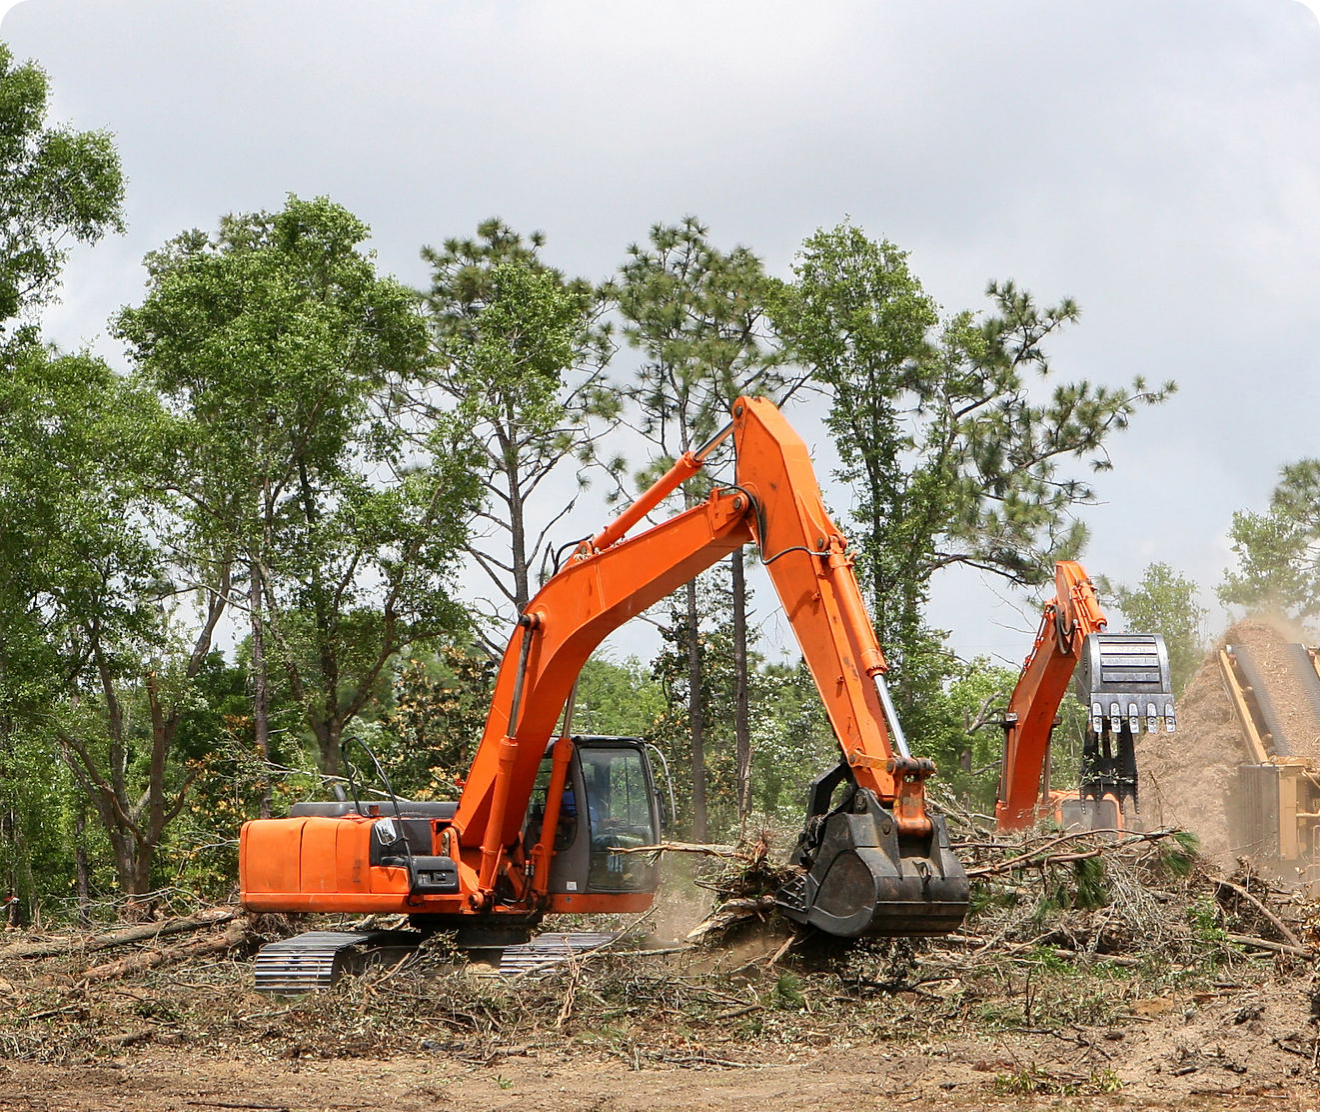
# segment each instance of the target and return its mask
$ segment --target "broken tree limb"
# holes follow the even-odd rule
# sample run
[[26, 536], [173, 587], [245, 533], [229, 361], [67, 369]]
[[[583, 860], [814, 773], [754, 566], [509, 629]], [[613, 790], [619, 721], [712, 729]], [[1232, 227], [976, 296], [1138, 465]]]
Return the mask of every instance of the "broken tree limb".
[[1175, 831], [1167, 830], [1127, 834], [1118, 840], [1106, 843], [1088, 850], [1053, 854], [1045, 852], [1056, 846], [1101, 834], [1106, 835], [1122, 835], [1126, 832], [1115, 830], [1093, 830], [1060, 836], [1015, 857], [995, 864], [966, 870], [967, 877], [989, 876], [1026, 868], [1040, 868], [1054, 864], [1063, 864], [1100, 856], [1146, 842], [1150, 842], [1174, 836]]
[[633, 847], [611, 847], [610, 852], [614, 854], [627, 854], [676, 852], [696, 854], [735, 860], [754, 861], [753, 855], [739, 850], [734, 846], [672, 842], [665, 842], [657, 844]]
[[164, 949], [152, 950], [132, 955], [114, 962], [106, 963], [86, 970], [78, 980], [84, 984], [119, 978], [150, 969], [178, 963], [202, 956], [229, 951], [243, 941], [245, 933], [241, 924], [233, 923], [222, 935]]
[[754, 917], [759, 918], [774, 909], [774, 897], [767, 895], [756, 898], [737, 898], [724, 901], [710, 916], [686, 935], [687, 941], [696, 941], [712, 933], [724, 930], [737, 923]]
[[1231, 933], [1227, 935], [1228, 940], [1237, 944], [1276, 953], [1304, 958], [1314, 957], [1313, 951], [1301, 946], [1294, 946], [1249, 936]]
[[1291, 929], [1260, 900], [1246, 888], [1230, 881], [1216, 878], [1214, 882], [1219, 889], [1230, 891], [1245, 900], [1258, 910], [1279, 933], [1287, 944], [1299, 950], [1306, 949]]
[[79, 935], [67, 936], [41, 943], [15, 945], [0, 949], [0, 960], [53, 957], [78, 952], [92, 952], [180, 933], [200, 930], [235, 919], [240, 913], [238, 908], [211, 908], [194, 916], [147, 923], [90, 937]]

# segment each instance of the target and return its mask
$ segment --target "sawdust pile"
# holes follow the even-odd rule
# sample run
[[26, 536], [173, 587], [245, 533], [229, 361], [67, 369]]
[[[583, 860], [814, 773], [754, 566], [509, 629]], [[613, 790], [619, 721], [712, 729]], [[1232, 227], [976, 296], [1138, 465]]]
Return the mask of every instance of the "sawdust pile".
[[1320, 762], [1320, 725], [1307, 693], [1287, 663], [1286, 646], [1301, 639], [1297, 633], [1257, 619], [1247, 619], [1232, 626], [1205, 660], [1178, 702], [1178, 728], [1174, 734], [1142, 735], [1137, 744], [1141, 814], [1147, 825], [1175, 825], [1198, 834], [1205, 854], [1226, 867], [1246, 851], [1236, 843], [1234, 806], [1237, 792], [1237, 767], [1252, 759], [1220, 673], [1217, 654], [1224, 644], [1246, 646], [1265, 679], [1278, 719], [1296, 754]]

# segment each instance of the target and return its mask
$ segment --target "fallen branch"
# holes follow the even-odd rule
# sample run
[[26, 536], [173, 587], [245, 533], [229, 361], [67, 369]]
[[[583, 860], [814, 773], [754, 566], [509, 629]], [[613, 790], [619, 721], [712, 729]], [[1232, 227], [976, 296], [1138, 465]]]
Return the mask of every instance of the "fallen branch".
[[774, 897], [768, 895], [755, 898], [736, 898], [725, 901], [705, 920], [686, 935], [687, 941], [695, 941], [715, 932], [725, 930], [737, 923], [755, 917], [760, 917], [774, 909]]
[[756, 858], [751, 854], [739, 850], [734, 846], [672, 842], [666, 842], [657, 844], [634, 847], [611, 847], [610, 852], [619, 855], [644, 853], [657, 854], [668, 852], [690, 853], [726, 859], [754, 862]]
[[185, 945], [140, 953], [86, 970], [79, 979], [83, 984], [113, 979], [215, 953], [226, 952], [242, 942], [244, 934], [241, 924], [233, 924], [221, 937], [204, 939]]
[[1249, 936], [1231, 933], [1227, 935], [1228, 940], [1237, 944], [1276, 953], [1304, 958], [1309, 958], [1313, 956], [1313, 952], [1305, 947], [1289, 945]]
[[1290, 946], [1305, 950], [1303, 944], [1281, 919], [1276, 915], [1260, 900], [1246, 888], [1230, 881], [1221, 879], [1215, 879], [1215, 884], [1222, 890], [1231, 891], [1254, 906], [1281, 935]]
[[978, 877], [999, 874], [1023, 868], [1042, 868], [1049, 865], [1068, 863], [1091, 858], [1114, 852], [1145, 842], [1149, 842], [1174, 836], [1175, 831], [1167, 830], [1129, 834], [1120, 840], [1105, 844], [1086, 851], [1052, 854], [1044, 853], [1052, 847], [1099, 834], [1112, 835], [1125, 833], [1117, 830], [1092, 830], [1057, 837], [1025, 853], [996, 864], [966, 870], [967, 877]]
[[66, 936], [49, 942], [12, 946], [0, 948], [0, 960], [54, 957], [77, 952], [93, 952], [170, 935], [200, 930], [235, 919], [241, 913], [237, 908], [211, 908], [194, 916], [147, 923], [94, 936], [89, 939], [82, 936]]

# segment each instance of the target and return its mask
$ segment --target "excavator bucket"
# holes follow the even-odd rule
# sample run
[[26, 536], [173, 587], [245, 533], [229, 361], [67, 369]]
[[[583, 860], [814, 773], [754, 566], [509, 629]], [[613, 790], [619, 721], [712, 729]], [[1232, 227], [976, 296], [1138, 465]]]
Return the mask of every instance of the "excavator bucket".
[[963, 869], [951, 851], [943, 818], [931, 815], [931, 832], [921, 837], [900, 836], [894, 816], [869, 790], [850, 784], [839, 806], [827, 809], [830, 794], [847, 774], [841, 767], [823, 775], [811, 787], [808, 822], [791, 860], [803, 870], [776, 893], [776, 906], [786, 917], [836, 936], [851, 938], [870, 936], [904, 937], [946, 934], [961, 925], [968, 907], [969, 885]]
[[1139, 733], [1144, 719], [1147, 732], [1156, 733], [1161, 726], [1170, 733], [1175, 729], [1175, 714], [1168, 654], [1162, 636], [1097, 633], [1085, 637], [1080, 661], [1074, 677], [1075, 691], [1090, 715], [1092, 729], [1099, 735], [1107, 729], [1117, 735], [1125, 724], [1133, 735]]
[[1143, 725], [1149, 733], [1175, 730], [1175, 712], [1167, 651], [1162, 636], [1099, 633], [1086, 636], [1074, 680], [1075, 692], [1088, 710], [1089, 722], [1082, 757], [1080, 792], [1082, 799], [1102, 800], [1107, 796], [1137, 804], [1138, 783], [1134, 742]]

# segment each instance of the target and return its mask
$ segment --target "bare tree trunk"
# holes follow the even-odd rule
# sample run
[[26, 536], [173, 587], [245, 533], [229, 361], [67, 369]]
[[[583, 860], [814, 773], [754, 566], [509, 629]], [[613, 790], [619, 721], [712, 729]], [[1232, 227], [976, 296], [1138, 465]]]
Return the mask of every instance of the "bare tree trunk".
[[740, 829], [744, 827], [751, 810], [751, 743], [749, 713], [746, 592], [744, 554], [741, 548], [732, 553], [732, 578], [735, 740], [736, 744], [736, 781], [738, 810]]
[[261, 777], [261, 794], [259, 802], [259, 818], [270, 818], [272, 813], [270, 781], [266, 771], [269, 760], [269, 706], [262, 612], [262, 592], [259, 574], [253, 569], [250, 586], [250, 610], [252, 635], [252, 658], [253, 708], [255, 743], [257, 754], [263, 766]]
[[84, 925], [90, 923], [90, 869], [86, 845], [86, 808], [84, 803], [80, 802], [77, 808], [75, 818], [75, 856], [77, 901], [79, 922]]
[[689, 721], [691, 740], [691, 762], [693, 786], [693, 840], [704, 843], [708, 837], [708, 827], [704, 746], [705, 734], [704, 706], [702, 698], [702, 668], [700, 640], [698, 634], [698, 617], [696, 584], [694, 579], [685, 586], [686, 599], [688, 648]]

